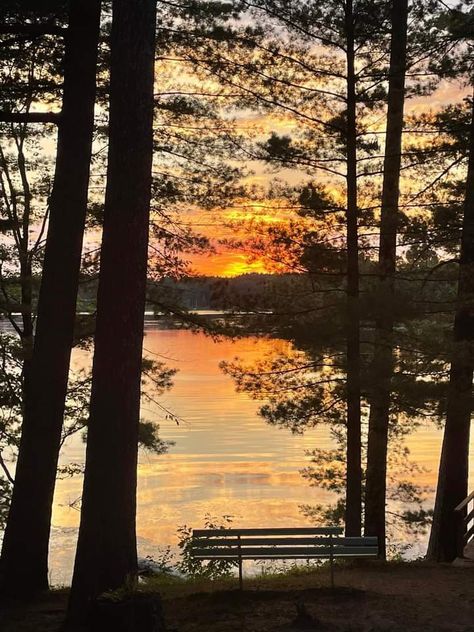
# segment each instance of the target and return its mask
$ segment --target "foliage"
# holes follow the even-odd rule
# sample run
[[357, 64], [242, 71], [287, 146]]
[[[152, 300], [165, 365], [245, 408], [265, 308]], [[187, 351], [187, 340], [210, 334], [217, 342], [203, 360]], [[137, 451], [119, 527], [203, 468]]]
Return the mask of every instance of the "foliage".
[[[192, 549], [191, 542], [193, 529], [183, 524], [178, 529], [178, 546], [180, 550], [181, 560], [176, 564], [177, 569], [185, 575], [194, 578], [217, 579], [233, 576], [232, 569], [236, 566], [236, 562], [223, 559], [219, 559], [206, 561], [197, 560], [192, 555]], [[233, 521], [233, 517], [229, 515], [224, 515], [220, 520], [211, 516], [207, 513], [204, 519], [204, 528], [209, 529], [222, 529], [229, 528]]]
[[[254, 139], [253, 152], [280, 180], [267, 197], [268, 206], [288, 209], [280, 222], [248, 222], [248, 236], [235, 242], [252, 260], [256, 258], [278, 273], [280, 264], [288, 274], [280, 283], [269, 284], [253, 296], [234, 298], [234, 310], [252, 310], [246, 331], [279, 337], [289, 342], [287, 349], [247, 366], [240, 358], [221, 366], [235, 381], [237, 389], [262, 402], [259, 412], [265, 421], [301, 434], [320, 424], [329, 424], [337, 448], [329, 452], [315, 451], [311, 456], [312, 464], [302, 472], [306, 479], [341, 496], [345, 482], [346, 367], [344, 330], [346, 323], [345, 301], [347, 244], [344, 233], [347, 163], [346, 62], [347, 36], [343, 4], [304, 2], [304, 12], [282, 2], [252, 2], [255, 25], [253, 57], [232, 77], [232, 89], [240, 90], [251, 107], [260, 108], [271, 120], [284, 119], [284, 133], [271, 131]], [[384, 152], [381, 128], [376, 122], [385, 119], [389, 28], [387, 12], [375, 2], [354, 2], [357, 79], [357, 164], [359, 212], [359, 279], [360, 285], [362, 414], [367, 419], [377, 368], [373, 363], [374, 324], [387, 309], [395, 318], [395, 361], [390, 414], [389, 521], [414, 531], [424, 531], [431, 515], [426, 506], [426, 489], [406, 484], [406, 478], [417, 475], [403, 450], [403, 439], [426, 420], [441, 424], [447, 386], [449, 349], [456, 284], [455, 257], [459, 248], [460, 214], [466, 163], [466, 143], [471, 101], [406, 116], [402, 164], [399, 239], [394, 298], [378, 293], [376, 260], [380, 214], [380, 191]], [[411, 2], [407, 98], [426, 96], [436, 89], [439, 76], [467, 78], [472, 59], [470, 44], [459, 45], [457, 9], [450, 12], [432, 2]], [[333, 507], [304, 508], [316, 520], [343, 520], [344, 506], [340, 498]], [[376, 23], [366, 16], [378, 15]], [[287, 186], [280, 182], [287, 175]]]
[[[232, 143], [233, 122], [222, 118], [218, 104], [204, 94], [189, 92], [189, 78], [184, 82], [173, 70], [173, 63], [164, 58], [183, 54], [192, 44], [192, 34], [182, 26], [180, 14], [170, 5], [160, 12], [162, 26], [157, 47], [162, 56], [160, 92], [155, 95], [155, 121], [152, 223], [149, 256], [149, 280], [155, 282], [149, 298], [167, 314], [177, 310], [184, 319], [187, 313], [161, 284], [165, 278], [179, 278], [191, 270], [182, 253], [198, 253], [209, 246], [206, 237], [194, 234], [182, 217], [198, 207], [211, 208], [229, 200], [242, 190], [237, 181], [244, 171], [225, 161]], [[14, 460], [18, 443], [28, 366], [34, 342], [34, 326], [54, 163], [55, 128], [51, 125], [29, 125], [25, 123], [0, 123], [0, 312], [8, 321], [13, 333], [1, 337], [2, 365], [0, 369], [0, 380], [5, 387], [0, 430], [0, 454], [7, 478], [0, 480], [7, 488], [12, 481], [7, 462]], [[54, 32], [67, 24], [66, 3], [50, 0], [31, 6], [27, 3], [5, 2], [0, 10], [4, 23], [40, 29], [32, 37], [24, 33], [0, 35], [2, 68], [0, 110], [25, 114], [35, 110], [60, 110], [64, 41]], [[100, 258], [94, 243], [101, 229], [103, 212], [102, 194], [105, 186], [104, 150], [108, 144], [107, 130], [110, 3], [104, 2], [98, 80], [99, 107], [97, 114], [91, 177], [88, 223], [91, 241], [87, 237], [82, 270], [83, 283], [89, 283], [87, 311], [95, 310], [95, 284]], [[87, 425], [90, 388], [90, 371], [80, 370], [71, 373], [62, 442]], [[144, 359], [142, 376], [143, 398], [167, 418], [179, 424], [179, 419], [159, 402], [159, 396], [170, 387], [174, 373], [161, 361]], [[171, 445], [158, 437], [158, 425], [143, 419], [140, 425], [140, 446], [161, 455]], [[78, 317], [75, 339], [76, 346], [90, 351], [95, 322], [92, 315]], [[200, 11], [201, 17], [207, 14], [207, 29], [214, 30], [218, 22], [231, 20], [235, 14], [227, 9], [221, 10], [216, 4]], [[60, 470], [59, 476], [70, 476], [81, 472], [82, 464], [70, 464]]]
[[[220, 284], [220, 303], [231, 310], [252, 312], [239, 320], [238, 333], [268, 335], [287, 341], [287, 347], [249, 367], [238, 359], [221, 366], [235, 381], [237, 389], [262, 402], [259, 413], [266, 422], [300, 434], [327, 423], [335, 441], [335, 450], [313, 450], [303, 478], [340, 496], [333, 507], [303, 507], [304, 513], [314, 521], [342, 522], [345, 511], [341, 496], [345, 482], [345, 396], [347, 365], [344, 352], [346, 265], [345, 217], [347, 209], [347, 5], [336, 1], [291, 3], [282, 0], [160, 3], [157, 45], [152, 219], [149, 258], [148, 306], [167, 315], [176, 314], [193, 328], [203, 324], [184, 310], [176, 281], [194, 273], [187, 257], [213, 251], [209, 239], [189, 227], [202, 214], [233, 207], [237, 218], [227, 224], [236, 237], [226, 242], [278, 274], [260, 281], [257, 289]], [[403, 439], [425, 420], [440, 425], [444, 414], [449, 361], [448, 350], [455, 299], [468, 128], [472, 99], [408, 115], [405, 122], [398, 256], [394, 301], [376, 290], [376, 254], [380, 209], [380, 178], [384, 156], [380, 121], [385, 115], [390, 28], [388, 3], [378, 0], [359, 0], [353, 3], [356, 62], [358, 216], [360, 285], [362, 410], [369, 412], [372, 385], [374, 324], [384, 309], [392, 310], [395, 320], [395, 349], [390, 426], [390, 519], [415, 531], [426, 529], [432, 513], [424, 507], [425, 490], [405, 480], [417, 474], [403, 446]], [[31, 351], [53, 166], [46, 148], [54, 144], [54, 128], [1, 123], [0, 128], [0, 311], [12, 331], [0, 336], [0, 453], [2, 498], [7, 499], [11, 481], [8, 464], [18, 445], [25, 385]], [[465, 84], [472, 81], [472, 12], [469, 1], [450, 8], [431, 0], [411, 1], [407, 98], [431, 95], [440, 78]], [[32, 38], [1, 35], [1, 110], [27, 113], [39, 107], [59, 108], [63, 46], [61, 40], [48, 34]], [[101, 231], [107, 131], [108, 52], [109, 8], [106, 2], [99, 79], [100, 110], [97, 121], [88, 227], [92, 236]], [[5, 2], [0, 11], [6, 22], [65, 25], [64, 2], [45, 0], [40, 3]], [[71, 374], [63, 439], [86, 427], [90, 385], [88, 371]], [[142, 371], [143, 397], [174, 423], [180, 421], [160, 403], [159, 396], [170, 387], [174, 373], [160, 361], [144, 360]], [[224, 561], [200, 565], [189, 557], [190, 528], [181, 526], [182, 568], [192, 575], [213, 577], [231, 572]], [[83, 260], [83, 303], [91, 313], [95, 308], [95, 280], [101, 257], [93, 246]], [[139, 434], [142, 446], [161, 455], [168, 446], [159, 439], [157, 426], [142, 419]], [[75, 346], [90, 350], [95, 319], [90, 315], [78, 320]], [[266, 189], [248, 184], [254, 171], [276, 176]], [[263, 218], [247, 220], [246, 204], [258, 200]], [[60, 475], [73, 475], [81, 470], [80, 464], [69, 464]], [[216, 523], [207, 516], [206, 527]]]
[[5, 478], [0, 478], [0, 530], [4, 528], [8, 513], [11, 495], [11, 486], [8, 480], [3, 479]]

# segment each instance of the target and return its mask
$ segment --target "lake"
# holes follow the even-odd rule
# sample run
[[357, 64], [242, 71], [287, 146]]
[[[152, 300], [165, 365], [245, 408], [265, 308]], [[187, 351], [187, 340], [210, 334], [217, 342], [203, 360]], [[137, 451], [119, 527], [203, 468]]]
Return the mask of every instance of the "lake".
[[[235, 526], [305, 526], [307, 522], [300, 512], [300, 504], [317, 504], [333, 500], [332, 494], [308, 485], [298, 471], [308, 463], [304, 451], [313, 448], [329, 448], [332, 444], [327, 427], [319, 427], [302, 436], [292, 435], [289, 431], [269, 426], [256, 414], [260, 403], [241, 393], [235, 393], [234, 382], [219, 369], [219, 362], [239, 356], [248, 362], [289, 345], [283, 341], [251, 339], [216, 341], [200, 333], [196, 334], [184, 329], [164, 329], [155, 321], [147, 321], [144, 348], [147, 354], [163, 357], [170, 366], [178, 369], [173, 388], [160, 398], [160, 403], [181, 419], [179, 426], [159, 409], [147, 403], [142, 410], [142, 417], [160, 423], [160, 437], [175, 442], [167, 454], [160, 456], [142, 452], [139, 457], [137, 530], [140, 556], [157, 556], [164, 545], [177, 546], [177, 526], [186, 524], [195, 528], [202, 527], [206, 513], [218, 518], [231, 513]], [[56, 585], [70, 583], [79, 516], [76, 501], [81, 495], [82, 479], [75, 477], [58, 481], [54, 503], [52, 536], [50, 554], [51, 582]], [[441, 438], [441, 432], [432, 425], [426, 425], [416, 431], [408, 440], [412, 457], [423, 469], [416, 481], [433, 489], [436, 482]], [[84, 446], [81, 435], [68, 439], [61, 456], [61, 464], [84, 461]], [[91, 365], [90, 353], [74, 350], [73, 367]], [[414, 556], [423, 553], [425, 543], [422, 538], [408, 555]]]

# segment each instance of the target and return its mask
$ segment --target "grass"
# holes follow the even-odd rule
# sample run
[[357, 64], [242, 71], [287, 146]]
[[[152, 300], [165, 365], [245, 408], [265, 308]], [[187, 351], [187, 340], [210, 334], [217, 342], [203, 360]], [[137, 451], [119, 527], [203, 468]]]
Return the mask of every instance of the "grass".
[[[474, 632], [474, 569], [417, 562], [392, 562], [364, 561], [350, 564], [338, 564], [335, 572], [336, 588], [331, 590], [328, 566], [292, 567], [282, 572], [281, 567], [274, 567], [257, 576], [244, 578], [244, 592], [238, 591], [238, 580], [234, 577], [215, 580], [200, 578], [184, 579], [161, 575], [148, 580], [140, 586], [140, 590], [161, 594], [168, 628], [182, 632], [272, 632], [303, 629], [294, 627], [298, 609], [303, 604], [306, 613], [318, 626], [306, 629], [351, 632], [402, 630], [409, 632], [435, 631]], [[5, 632], [59, 632], [67, 602], [67, 589], [55, 590], [27, 605], [14, 604], [0, 616], [0, 631]]]

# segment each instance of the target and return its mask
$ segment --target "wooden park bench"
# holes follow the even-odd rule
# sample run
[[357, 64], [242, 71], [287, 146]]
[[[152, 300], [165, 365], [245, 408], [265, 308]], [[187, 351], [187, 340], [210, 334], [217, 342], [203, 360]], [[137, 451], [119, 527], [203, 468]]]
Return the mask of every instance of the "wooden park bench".
[[454, 517], [456, 521], [457, 529], [457, 555], [459, 559], [474, 560], [474, 490], [454, 509]]
[[197, 560], [224, 560], [237, 562], [239, 571], [239, 586], [242, 591], [242, 565], [244, 560], [328, 559], [330, 563], [331, 586], [334, 587], [334, 560], [341, 558], [375, 557], [378, 553], [378, 544], [377, 537], [344, 537], [342, 527], [310, 527], [308, 528], [272, 528], [242, 529], [232, 528], [193, 530], [191, 542], [191, 556]]

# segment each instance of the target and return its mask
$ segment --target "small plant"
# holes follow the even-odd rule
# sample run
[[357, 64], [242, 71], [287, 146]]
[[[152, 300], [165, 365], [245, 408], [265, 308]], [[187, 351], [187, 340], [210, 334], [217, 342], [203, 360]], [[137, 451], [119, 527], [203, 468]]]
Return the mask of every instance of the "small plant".
[[[193, 578], [218, 579], [227, 578], [233, 576], [233, 569], [237, 566], [237, 562], [219, 559], [204, 561], [195, 559], [192, 555], [192, 529], [186, 525], [183, 525], [178, 528], [179, 541], [177, 542], [181, 552], [181, 560], [177, 565], [177, 569], [185, 575]], [[224, 529], [229, 527], [233, 520], [233, 517], [229, 515], [224, 515], [220, 521], [206, 513], [204, 523], [204, 528], [209, 529]]]
[[154, 560], [160, 568], [162, 572], [167, 573], [173, 572], [174, 568], [174, 556], [169, 545], [161, 550], [158, 558]]
[[320, 560], [307, 560], [303, 563], [295, 560], [283, 560], [279, 561], [271, 561], [265, 560], [257, 562], [257, 567], [259, 568], [261, 577], [288, 576], [294, 576], [303, 575], [312, 572], [320, 567], [325, 563]]

